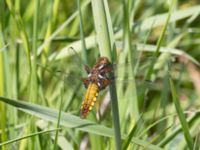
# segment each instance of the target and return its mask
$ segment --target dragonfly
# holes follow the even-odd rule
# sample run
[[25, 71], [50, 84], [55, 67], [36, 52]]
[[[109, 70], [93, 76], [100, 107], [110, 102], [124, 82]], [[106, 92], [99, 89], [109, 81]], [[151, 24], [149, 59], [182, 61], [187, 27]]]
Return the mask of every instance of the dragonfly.
[[109, 74], [114, 71], [113, 70], [109, 61], [107, 57], [100, 57], [97, 61], [95, 65], [94, 65], [91, 70], [88, 66], [85, 66], [85, 71], [86, 71], [88, 75], [87, 78], [81, 78], [82, 81], [84, 85], [87, 90], [83, 101], [81, 107], [81, 118], [86, 118], [89, 113], [92, 109], [93, 106], [96, 101], [100, 91], [104, 89], [109, 85], [113, 82], [112, 81], [109, 77]]
[[[101, 91], [102, 91], [108, 86], [115, 80], [117, 84], [120, 83], [124, 84], [129, 84], [130, 82], [129, 80], [125, 79], [119, 79], [122, 77], [118, 76], [110, 77], [110, 73], [111, 75], [113, 71], [116, 75], [118, 71], [122, 71], [119, 69], [125, 66], [123, 65], [125, 64], [114, 64], [114, 65], [109, 62], [108, 58], [104, 57], [99, 57], [93, 67], [90, 67], [86, 65], [84, 65], [84, 70], [87, 74], [87, 76], [85, 77], [80, 77], [82, 73], [78, 74], [79, 71], [82, 70], [77, 62], [80, 61], [80, 57], [78, 58], [77, 59], [77, 55], [75, 55], [75, 61], [73, 61], [73, 57], [69, 59], [69, 64], [74, 65], [72, 62], [75, 62], [76, 65], [75, 65], [77, 69], [73, 66], [74, 71], [76, 71], [74, 75], [73, 71], [69, 73], [65, 79], [64, 79], [68, 84], [69, 82], [68, 86], [74, 86], [77, 82], [77, 78], [80, 78], [86, 90], [82, 103], [80, 106], [80, 117], [85, 119], [89, 114], [94, 106]], [[141, 62], [142, 66], [152, 59], [151, 57], [148, 57], [148, 60], [145, 56], [145, 61]], [[150, 83], [150, 87], [153, 84], [148, 81], [147, 82], [147, 87]], [[67, 74], [62, 71], [59, 72], [62, 74]], [[142, 82], [139, 83], [141, 84], [145, 82], [146, 84], [146, 80]], [[48, 65], [45, 69], [50, 67]], [[129, 64], [130, 66], [130, 62], [126, 63]], [[68, 69], [70, 70], [69, 67], [68, 65]], [[82, 62], [79, 62], [80, 63], [82, 64]], [[61, 70], [63, 70], [62, 67]], [[74, 84], [71, 83], [74, 82]], [[57, 66], [56, 67], [58, 70]]]

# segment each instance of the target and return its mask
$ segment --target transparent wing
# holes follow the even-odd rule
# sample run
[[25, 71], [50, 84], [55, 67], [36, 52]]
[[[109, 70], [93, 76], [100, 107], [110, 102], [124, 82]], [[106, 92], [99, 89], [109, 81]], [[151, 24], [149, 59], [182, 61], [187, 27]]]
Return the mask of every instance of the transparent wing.
[[[159, 87], [161, 87], [158, 81], [149, 81], [145, 80], [145, 76], [153, 61], [155, 63], [154, 68], [155, 70], [159, 68], [162, 70], [166, 64], [167, 63], [170, 61], [173, 61], [174, 59], [170, 57], [167, 59], [161, 57], [157, 58], [150, 56], [145, 56], [138, 59], [134, 59], [133, 62], [127, 61], [129, 62], [122, 63], [125, 61], [118, 61], [121, 63], [115, 63], [114, 66], [114, 75], [113, 79], [115, 80], [116, 85], [122, 89], [125, 89], [131, 82], [135, 84], [137, 89], [140, 89], [145, 88], [151, 90], [158, 89], [159, 91]], [[129, 70], [132, 68], [132, 71]]]
[[[68, 112], [73, 111], [78, 115], [80, 114], [80, 107], [84, 97], [86, 91], [84, 86], [80, 79], [85, 71], [82, 67], [83, 65], [81, 60], [80, 62], [80, 58], [75, 55], [57, 64], [55, 62], [51, 64], [44, 66], [38, 64], [43, 71], [44, 77], [43, 76], [44, 81], [42, 82], [48, 82], [48, 86], [53, 89], [47, 91], [51, 91], [52, 92], [48, 93], [50, 98], [55, 99], [59, 99], [60, 94], [58, 89], [60, 89], [64, 84], [65, 90], [65, 102], [63, 107], [64, 109], [63, 110]], [[128, 70], [129, 66], [134, 66], [133, 70], [136, 65], [135, 60], [134, 62], [118, 63], [117, 62], [114, 66], [114, 70], [115, 76], [110, 80], [115, 80], [117, 88], [121, 90], [121, 92], [126, 92], [129, 84], [135, 81], [128, 77]], [[149, 89], [153, 89], [157, 87], [157, 82], [156, 84], [153, 82], [144, 80], [144, 71], [149, 65], [153, 58], [151, 57], [145, 57], [144, 59], [140, 60], [138, 67], [137, 71], [134, 73], [132, 77], [136, 80], [135, 82], [137, 89], [141, 89], [141, 88], [146, 87]], [[71, 108], [78, 108], [75, 110], [71, 110]], [[121, 75], [123, 71], [124, 75]], [[102, 94], [105, 93], [103, 90]], [[72, 105], [76, 107], [71, 107]], [[139, 61], [139, 60], [136, 60], [136, 62]]]
[[[41, 69], [43, 73], [42, 82], [44, 83], [43, 85], [45, 86], [45, 82], [47, 86], [48, 84], [48, 93], [45, 93], [45, 97], [49, 99], [51, 99], [47, 101], [52, 101], [53, 104], [55, 100], [60, 100], [61, 95], [60, 94], [61, 89], [65, 88], [64, 89], [64, 96], [63, 94], [64, 99], [63, 110], [67, 112], [75, 113], [75, 114], [79, 115], [81, 103], [85, 94], [85, 89], [80, 79], [81, 75], [81, 73], [80, 69], [73, 69], [75, 68], [73, 65], [69, 64], [70, 65], [65, 65], [67, 69], [65, 69], [66, 71], [67, 72], [61, 71], [61, 69], [56, 66], [51, 66], [53, 65], [46, 66], [38, 65]], [[73, 108], [78, 108], [75, 110], [71, 108]]]
[[169, 56], [165, 54], [163, 55], [161, 55], [157, 58], [151, 55], [146, 55], [137, 59], [133, 59], [133, 60], [131, 63], [130, 61], [126, 62], [125, 60], [126, 59], [122, 57], [122, 61], [120, 60], [119, 59], [119, 63], [115, 63], [114, 66], [114, 71], [115, 77], [121, 80], [126, 77], [127, 77], [127, 74], [131, 72], [130, 69], [132, 69], [132, 76], [135, 77], [140, 77], [140, 78], [144, 77], [146, 73], [152, 64], [152, 63], [154, 64], [153, 67], [154, 70], [158, 70], [161, 69], [161, 70], [170, 62], [174, 61], [174, 57]]

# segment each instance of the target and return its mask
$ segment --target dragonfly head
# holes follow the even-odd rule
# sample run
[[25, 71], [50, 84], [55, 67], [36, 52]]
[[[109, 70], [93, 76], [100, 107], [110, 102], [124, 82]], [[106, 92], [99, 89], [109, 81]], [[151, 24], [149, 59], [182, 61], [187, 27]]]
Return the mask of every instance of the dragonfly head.
[[109, 66], [110, 64], [110, 63], [107, 57], [100, 57], [97, 61], [96, 63], [97, 65], [96, 69], [97, 68], [100, 70], [104, 68], [105, 66]]

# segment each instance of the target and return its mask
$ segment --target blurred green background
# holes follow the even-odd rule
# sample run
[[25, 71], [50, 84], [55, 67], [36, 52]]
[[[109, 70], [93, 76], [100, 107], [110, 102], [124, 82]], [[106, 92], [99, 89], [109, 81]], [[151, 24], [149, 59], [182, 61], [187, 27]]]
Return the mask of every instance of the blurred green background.
[[[0, 0], [0, 133], [0, 149], [4, 150], [25, 149], [33, 150], [46, 149], [62, 149], [66, 150], [77, 149], [93, 149], [97, 150], [110, 149], [176, 149], [180, 150], [191, 149], [200, 149], [199, 136], [200, 77], [200, 4], [198, 0], [157, 1], [151, 0], [147, 1], [141, 0], [108, 1], [98, 0], [64, 1], [56, 0], [42, 1]], [[118, 104], [109, 96], [112, 91], [107, 88], [101, 92], [95, 105], [87, 119], [80, 119], [80, 108], [86, 89], [79, 78], [88, 76], [84, 70], [84, 65], [93, 66], [98, 58], [103, 55], [108, 57], [113, 63], [114, 69]], [[120, 130], [116, 127], [120, 124]], [[111, 45], [108, 49], [106, 44]], [[97, 5], [102, 3], [103, 7]]]

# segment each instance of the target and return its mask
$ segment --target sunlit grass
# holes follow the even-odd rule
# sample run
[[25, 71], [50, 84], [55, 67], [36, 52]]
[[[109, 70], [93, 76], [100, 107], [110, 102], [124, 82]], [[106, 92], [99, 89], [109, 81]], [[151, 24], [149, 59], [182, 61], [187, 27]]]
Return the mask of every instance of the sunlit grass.
[[[200, 64], [200, 47], [199, 43], [200, 33], [199, 21], [200, 17], [200, 3], [196, 0], [180, 2], [162, 1], [108, 1], [95, 0], [73, 1], [15, 1], [7, 0], [0, 2], [0, 103], [0, 146], [1, 150], [14, 149], [91, 149], [159, 149], [199, 149], [199, 138], [200, 74], [199, 70]], [[116, 84], [106, 89], [100, 93], [97, 103], [86, 119], [80, 119], [80, 107], [86, 90], [81, 82], [80, 78], [85, 75], [83, 67], [85, 63], [91, 67], [95, 64], [96, 59], [101, 56], [107, 56], [113, 64]]]

